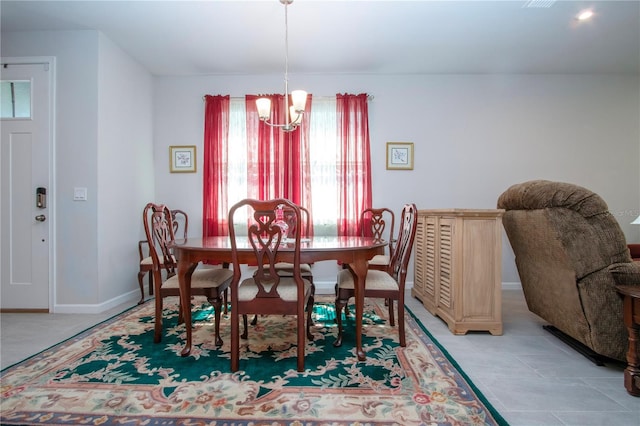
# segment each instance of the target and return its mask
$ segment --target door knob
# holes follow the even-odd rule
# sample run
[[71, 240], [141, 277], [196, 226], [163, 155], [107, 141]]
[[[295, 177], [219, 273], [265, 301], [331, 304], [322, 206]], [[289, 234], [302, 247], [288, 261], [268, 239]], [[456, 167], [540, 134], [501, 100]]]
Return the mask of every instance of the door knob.
[[44, 222], [46, 220], [46, 216], [44, 215], [39, 215], [35, 217], [35, 220], [40, 222]]

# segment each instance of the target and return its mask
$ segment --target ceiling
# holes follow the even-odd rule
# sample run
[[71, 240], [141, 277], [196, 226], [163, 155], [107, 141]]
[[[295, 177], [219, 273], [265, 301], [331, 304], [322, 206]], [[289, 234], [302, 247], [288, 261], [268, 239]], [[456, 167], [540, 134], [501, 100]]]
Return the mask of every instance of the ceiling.
[[[567, 1], [535, 0], [535, 4], [551, 7], [525, 7], [525, 0], [480, 1], [431, 1], [297, 0], [288, 7], [289, 31], [289, 69], [290, 73], [331, 74], [501, 73], [640, 73], [640, 1]], [[284, 72], [284, 6], [277, 0], [123, 1], [12, 1], [0, 0], [1, 31], [66, 30], [99, 30], [155, 75], [269, 74]], [[590, 21], [580, 22], [575, 17], [580, 10], [592, 7], [595, 15]]]

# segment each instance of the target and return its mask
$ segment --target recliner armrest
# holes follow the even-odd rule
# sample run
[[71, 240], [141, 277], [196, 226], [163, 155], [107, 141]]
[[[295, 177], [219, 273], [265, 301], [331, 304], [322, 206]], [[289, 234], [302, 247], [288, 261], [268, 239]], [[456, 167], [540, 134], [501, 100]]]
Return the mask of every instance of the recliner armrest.
[[631, 258], [635, 260], [640, 260], [640, 244], [627, 244], [628, 247], [630, 252]]
[[616, 285], [633, 286], [640, 286], [640, 262], [632, 262], [628, 263], [619, 263], [613, 264], [608, 267], [609, 272], [613, 275]]

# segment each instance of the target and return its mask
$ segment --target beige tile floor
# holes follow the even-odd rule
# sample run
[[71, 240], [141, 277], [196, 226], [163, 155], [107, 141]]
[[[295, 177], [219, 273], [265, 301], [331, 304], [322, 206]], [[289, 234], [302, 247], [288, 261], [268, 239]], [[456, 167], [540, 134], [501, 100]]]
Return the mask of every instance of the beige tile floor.
[[[598, 367], [541, 328], [544, 322], [527, 310], [520, 288], [503, 289], [503, 311], [504, 333], [501, 337], [482, 332], [469, 333], [464, 336], [453, 336], [442, 321], [428, 313], [416, 299], [407, 296], [406, 304], [430, 332], [448, 351], [467, 375], [505, 419], [513, 426], [545, 425], [606, 426], [640, 426], [640, 397], [629, 396], [623, 386], [623, 368], [615, 365]], [[0, 364], [3, 369], [126, 309], [127, 305], [99, 315], [73, 314], [0, 314]]]

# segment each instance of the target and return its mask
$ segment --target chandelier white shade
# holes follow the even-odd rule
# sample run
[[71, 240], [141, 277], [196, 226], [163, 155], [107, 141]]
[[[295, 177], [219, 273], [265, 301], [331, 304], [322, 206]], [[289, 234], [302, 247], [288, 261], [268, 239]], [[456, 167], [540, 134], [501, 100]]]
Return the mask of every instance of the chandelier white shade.
[[633, 224], [640, 225], [640, 216], [638, 216], [635, 220], [630, 223]]
[[294, 130], [301, 124], [305, 108], [307, 96], [307, 92], [302, 90], [295, 90], [291, 92], [291, 107], [289, 103], [288, 78], [288, 19], [287, 8], [294, 0], [279, 0], [285, 6], [285, 73], [284, 77], [285, 89], [285, 109], [288, 113], [285, 114], [285, 122], [281, 124], [274, 123], [269, 121], [271, 116], [271, 100], [267, 98], [260, 98], [256, 100], [256, 105], [258, 112], [259, 118], [268, 125], [280, 128], [286, 132], [290, 132]]

